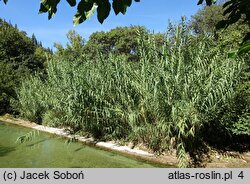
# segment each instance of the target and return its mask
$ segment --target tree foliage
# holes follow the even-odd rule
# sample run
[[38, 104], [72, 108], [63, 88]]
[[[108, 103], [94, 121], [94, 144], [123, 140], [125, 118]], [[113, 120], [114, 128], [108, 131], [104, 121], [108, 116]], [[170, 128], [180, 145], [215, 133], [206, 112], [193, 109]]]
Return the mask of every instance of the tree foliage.
[[[97, 18], [100, 23], [103, 23], [105, 19], [109, 16], [111, 9], [113, 9], [116, 15], [120, 13], [125, 14], [128, 6], [129, 8], [132, 4], [132, 0], [112, 0], [112, 4], [109, 0], [82, 0], [77, 4], [76, 0], [67, 0], [68, 4], [72, 7], [77, 6], [77, 12], [73, 18], [74, 26], [81, 23], [91, 16], [92, 16], [95, 11], [97, 12]], [[230, 0], [225, 2], [223, 6], [224, 8], [224, 16], [227, 16], [227, 19], [223, 20], [217, 24], [217, 28], [225, 28], [237, 22], [243, 17], [244, 21], [250, 25], [250, 5], [249, 0]], [[51, 19], [57, 11], [57, 6], [60, 2], [60, 0], [40, 0], [40, 8], [39, 13], [48, 13], [48, 18]], [[239, 49], [239, 54], [244, 53], [250, 51], [250, 31], [245, 36], [242, 42], [242, 46]], [[203, 3], [205, 1], [207, 5], [211, 6], [212, 4], [216, 3], [216, 0], [199, 0], [198, 5]], [[9, 0], [2, 0], [6, 4]], [[141, 0], [133, 0], [138, 2]]]
[[[74, 60], [78, 57], [78, 60], [82, 60], [89, 59], [95, 61], [101, 55], [106, 58], [109, 54], [118, 55], [122, 55], [130, 61], [138, 61], [138, 32], [144, 32], [145, 38], [151, 34], [145, 27], [139, 26], [131, 26], [129, 27], [118, 27], [106, 32], [105, 31], [95, 32], [91, 34], [87, 43], [84, 38], [76, 32], [71, 30], [67, 33], [67, 37], [69, 42], [67, 43], [65, 48], [59, 43], [55, 43], [54, 46], [57, 50], [56, 54], [58, 57], [62, 57], [66, 58], [70, 60]], [[164, 43], [164, 34], [160, 33], [155, 34], [156, 48], [161, 47]]]
[[34, 35], [32, 40], [32, 38], [27, 37], [26, 33], [18, 30], [18, 28], [13, 26], [0, 18], [0, 105], [0, 113], [12, 112], [14, 109], [11, 107], [10, 100], [16, 98], [16, 94], [15, 90], [19, 85], [22, 79], [31, 73], [40, 72], [38, 71], [43, 71], [44, 68], [45, 54], [47, 50], [35, 44], [34, 40], [36, 39]]
[[226, 20], [226, 18], [223, 14], [223, 5], [221, 4], [215, 4], [217, 5], [205, 6], [194, 15], [192, 17], [190, 24], [190, 28], [192, 29], [196, 36], [200, 36], [201, 39], [204, 35], [209, 35], [213, 37], [215, 41], [211, 42], [211, 47], [212, 45], [215, 47], [220, 47], [223, 52], [234, 52], [240, 47], [245, 35], [249, 32], [249, 28], [247, 24], [242, 19], [237, 22], [233, 24], [228, 26], [227, 29], [216, 29], [216, 27], [221, 21]]
[[[131, 6], [133, 0], [112, 0], [112, 2], [109, 1], [111, 0], [81, 0], [78, 4], [76, 0], [67, 0], [68, 4], [72, 7], [76, 6], [77, 4], [77, 11], [73, 19], [74, 24], [76, 25], [81, 23], [91, 16], [92, 16], [95, 11], [97, 12], [97, 18], [100, 23], [103, 23], [105, 19], [109, 16], [111, 9], [113, 9], [116, 15], [120, 13], [125, 14], [127, 9], [127, 8]], [[60, 2], [60, 0], [41, 0], [40, 3], [40, 7], [39, 12], [42, 13], [48, 13], [48, 19], [50, 19], [55, 15], [57, 11], [57, 7]], [[2, 1], [6, 4], [9, 0], [4, 0]], [[141, 0], [134, 0], [135, 2], [139, 2]]]
[[74, 30], [70, 30], [66, 35], [69, 42], [67, 43], [65, 48], [59, 43], [54, 43], [54, 47], [58, 50], [57, 51], [54, 56], [58, 57], [62, 57], [70, 61], [73, 60], [78, 59], [79, 61], [83, 59], [84, 57], [84, 53], [83, 49], [85, 45], [85, 39], [75, 31]]
[[193, 30], [195, 33], [196, 34], [207, 34], [212, 35], [214, 34], [216, 30], [216, 26], [218, 23], [219, 22], [224, 19], [222, 5], [214, 5], [212, 6], [205, 6], [200, 10], [197, 12], [192, 16], [191, 25], [190, 25]]
[[[243, 20], [250, 28], [250, 5], [249, 0], [230, 0], [223, 4], [224, 12], [224, 16], [227, 16], [227, 19], [225, 20], [220, 21], [217, 26], [217, 28], [226, 28], [230, 25], [234, 24], [240, 20], [243, 19]], [[250, 51], [250, 32], [248, 32], [245, 36], [242, 42], [242, 45], [239, 50], [239, 54], [243, 53], [248, 52]]]
[[[229, 26], [234, 24], [241, 20], [243, 20], [250, 28], [250, 5], [249, 0], [228, 0], [223, 4], [223, 8], [224, 10], [223, 15], [227, 18], [223, 20], [222, 20], [216, 25], [217, 29], [226, 28]], [[238, 52], [239, 54], [246, 53], [250, 51], [250, 32], [246, 33], [242, 41], [241, 47], [239, 48]], [[217, 1], [215, 0], [206, 0], [206, 4], [210, 6], [211, 5]], [[198, 4], [201, 4], [205, 1], [203, 0], [199, 0]]]
[[124, 57], [128, 57], [130, 61], [134, 61], [138, 60], [138, 40], [137, 42], [138, 35], [138, 31], [143, 31], [147, 36], [148, 34], [146, 28], [139, 26], [131, 26], [129, 27], [118, 27], [107, 32], [102, 31], [100, 32], [96, 32], [90, 35], [90, 37], [87, 43], [84, 48], [84, 52], [89, 54], [91, 59], [97, 58], [99, 54], [106, 55], [110, 53], [117, 55], [124, 55]]

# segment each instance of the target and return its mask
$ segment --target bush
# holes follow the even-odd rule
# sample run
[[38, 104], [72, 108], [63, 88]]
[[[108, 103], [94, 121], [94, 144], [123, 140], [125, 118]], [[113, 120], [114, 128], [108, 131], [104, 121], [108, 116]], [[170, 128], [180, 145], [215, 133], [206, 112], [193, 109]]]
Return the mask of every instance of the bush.
[[17, 27], [15, 27], [8, 23], [0, 19], [0, 114], [9, 113], [17, 113], [15, 105], [11, 102], [16, 99], [16, 94], [15, 90], [19, 87], [21, 81], [31, 74], [38, 72], [43, 72], [43, 64], [45, 60], [41, 55], [42, 54], [38, 55], [36, 45], [33, 43], [31, 38], [27, 37], [26, 33], [22, 31], [19, 31]]

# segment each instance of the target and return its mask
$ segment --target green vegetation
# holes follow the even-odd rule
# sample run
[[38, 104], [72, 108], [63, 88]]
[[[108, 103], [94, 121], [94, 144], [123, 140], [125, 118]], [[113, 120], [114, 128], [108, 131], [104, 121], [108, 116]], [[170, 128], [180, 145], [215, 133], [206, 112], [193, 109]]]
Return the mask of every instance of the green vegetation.
[[34, 35], [32, 38], [27, 37], [26, 33], [19, 31], [17, 27], [10, 24], [1, 19], [0, 20], [0, 104], [1, 102], [0, 110], [0, 114], [8, 112], [9, 113], [14, 113], [15, 111], [14, 106], [11, 106], [11, 99], [16, 99], [16, 94], [15, 90], [19, 87], [21, 81], [26, 77], [32, 73], [38, 72], [40, 73], [44, 71], [44, 63], [46, 59], [45, 52], [51, 52], [46, 49], [42, 48], [41, 44], [39, 44]]
[[[138, 37], [138, 31], [143, 32], [146, 37], [152, 34], [145, 28], [141, 26], [132, 26], [128, 27], [118, 27], [111, 30], [107, 32], [102, 31], [91, 34], [88, 41], [83, 38], [79, 34], [72, 30], [69, 31], [66, 35], [70, 43], [67, 43], [65, 48], [59, 43], [55, 43], [54, 45], [57, 49], [56, 55], [59, 59], [62, 57], [69, 61], [76, 60], [76, 57], [80, 61], [86, 59], [94, 61], [98, 61], [101, 54], [103, 58], [107, 58], [109, 54], [126, 57], [128, 61], [132, 61], [137, 62], [139, 58], [138, 48], [139, 44], [137, 39]], [[156, 48], [151, 49], [159, 49], [164, 43], [164, 34], [158, 33], [153, 35], [156, 43]]]
[[[235, 53], [241, 45], [245, 35], [249, 32], [249, 27], [243, 19], [242, 19], [234, 24], [228, 25], [227, 29], [221, 30], [216, 30], [216, 25], [221, 22], [225, 20], [223, 13], [223, 5], [213, 5], [209, 7], [205, 7], [194, 15], [190, 24], [190, 28], [194, 31], [198, 38], [203, 38], [205, 34], [213, 37], [213, 41], [211, 42], [211, 46], [220, 49], [222, 53], [227, 52], [229, 57], [236, 57]], [[242, 71], [239, 79], [240, 83], [237, 88], [236, 91], [235, 101], [239, 101], [224, 112], [223, 119], [224, 123], [233, 121], [236, 123], [232, 125], [234, 128], [233, 132], [236, 134], [241, 134], [250, 135], [249, 122], [249, 111], [250, 107], [249, 94], [249, 60], [249, 54], [241, 55], [241, 57], [245, 59], [245, 64]]]
[[[103, 23], [105, 19], [109, 16], [111, 9], [113, 9], [115, 14], [117, 15], [120, 13], [125, 14], [128, 7], [132, 5], [133, 0], [116, 0], [112, 0], [112, 3], [110, 3], [110, 0], [81, 0], [78, 4], [76, 0], [67, 0], [67, 3], [72, 7], [76, 6], [77, 4], [77, 12], [74, 17], [73, 19], [74, 25], [80, 24], [93, 15], [96, 10], [97, 14], [97, 18], [100, 23]], [[39, 13], [48, 13], [48, 19], [50, 19], [54, 16], [57, 11], [57, 6], [60, 2], [60, 0], [41, 0], [40, 2], [40, 6]], [[9, 0], [4, 0], [2, 1], [6, 4]], [[134, 0], [136, 2], [140, 2], [140, 0]]]
[[[74, 133], [78, 133], [104, 140], [123, 140], [145, 145], [154, 152], [160, 153], [166, 150], [176, 149], [180, 167], [187, 167], [190, 163], [190, 158], [194, 157], [207, 146], [224, 148], [230, 146], [229, 143], [244, 144], [250, 135], [250, 107], [249, 54], [243, 52], [239, 55], [238, 48], [242, 45], [241, 41], [249, 31], [249, 25], [242, 19], [231, 25], [225, 30], [216, 30], [216, 26], [220, 22], [226, 20], [223, 14], [223, 7], [219, 5], [213, 5], [209, 7], [205, 7], [194, 15], [190, 23], [186, 23], [184, 19], [177, 25], [170, 24], [166, 33], [153, 34], [143, 27], [137, 26], [115, 28], [107, 32], [94, 32], [87, 41], [74, 31], [69, 31], [67, 35], [69, 42], [64, 48], [60, 43], [55, 44], [56, 50], [45, 63], [46, 56], [49, 52], [33, 37], [29, 38], [22, 32], [3, 21], [0, 28], [0, 46], [1, 92], [0, 96], [2, 112], [10, 112], [7, 107], [16, 112], [22, 117], [45, 125], [70, 128]], [[16, 99], [14, 104], [10, 106], [11, 98]], [[16, 36], [7, 36], [11, 33]], [[249, 149], [248, 145], [243, 149]]]
[[202, 130], [215, 126], [220, 127], [221, 132], [234, 133], [239, 128], [245, 125], [246, 121], [225, 121], [224, 109], [230, 109], [235, 102], [235, 89], [239, 81], [241, 71], [243, 67], [243, 59], [238, 58], [233, 60], [227, 57], [227, 53], [222, 54], [219, 49], [214, 49], [208, 52], [212, 40], [209, 36], [205, 36], [197, 43], [196, 38], [190, 35], [185, 25], [179, 25], [175, 30], [165, 36], [165, 42], [160, 50], [156, 50], [156, 44], [154, 36], [138, 31], [139, 57], [139, 62], [128, 63], [123, 57], [110, 54], [105, 60], [101, 54], [96, 63], [88, 60], [77, 61], [53, 60], [48, 63], [47, 73], [49, 77], [45, 80], [35, 77], [23, 82], [19, 94], [20, 105], [19, 109], [22, 116], [32, 120], [39, 121], [52, 126], [65, 126], [70, 127], [75, 131], [80, 131], [99, 139], [125, 139], [139, 143], [142, 142], [155, 151], [162, 151], [167, 149], [176, 148], [181, 167], [188, 165], [187, 153], [192, 150], [196, 142], [203, 138], [206, 134], [201, 134]]
[[[221, 21], [217, 24], [217, 28], [226, 28], [231, 25], [235, 24], [236, 22], [243, 21], [249, 28], [250, 26], [250, 5], [248, 0], [228, 0], [230, 1], [226, 1], [223, 5], [224, 10], [223, 15], [228, 18], [225, 18], [227, 19]], [[250, 51], [250, 31], [247, 33], [246, 33], [238, 52], [239, 54], [246, 53]]]
[[[117, 16], [120, 13], [125, 14], [128, 6], [129, 8], [132, 4], [132, 0], [112, 0], [112, 4], [109, 0], [82, 0], [77, 4], [77, 0], [67, 0], [67, 3], [72, 7], [77, 6], [77, 12], [73, 19], [74, 25], [77, 25], [83, 22], [92, 16], [96, 10], [97, 14], [97, 18], [100, 23], [103, 23], [105, 19], [109, 16], [109, 15], [112, 8]], [[217, 29], [225, 28], [238, 22], [242, 20], [250, 27], [250, 7], [249, 0], [224, 0], [223, 3], [223, 16], [225, 19], [220, 21], [216, 24]], [[54, 16], [57, 11], [57, 6], [60, 2], [60, 0], [53, 1], [49, 0], [40, 0], [40, 6], [39, 13], [48, 13], [48, 19], [50, 19]], [[237, 53], [239, 54], [246, 53], [250, 51], [250, 31], [245, 36], [239, 49]], [[205, 1], [206, 5], [210, 6], [216, 3], [218, 0], [205, 0]], [[204, 0], [199, 0], [198, 5], [203, 4]], [[2, 0], [6, 4], [9, 0]], [[140, 0], [134, 0], [136, 2], [140, 2]]]

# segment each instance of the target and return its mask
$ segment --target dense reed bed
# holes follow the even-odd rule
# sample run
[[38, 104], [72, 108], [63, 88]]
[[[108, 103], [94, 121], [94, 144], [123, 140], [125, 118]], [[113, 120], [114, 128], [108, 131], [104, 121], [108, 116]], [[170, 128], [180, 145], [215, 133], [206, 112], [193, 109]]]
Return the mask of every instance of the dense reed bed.
[[[186, 167], [188, 163], [188, 152], [198, 139], [202, 139], [201, 130], [208, 126], [210, 122], [214, 121], [224, 107], [230, 104], [242, 69], [242, 62], [238, 59], [231, 59], [215, 49], [210, 49], [210, 37], [205, 37], [198, 42], [186, 32], [184, 27], [178, 26], [173, 35], [166, 34], [165, 44], [160, 48], [155, 45], [154, 36], [146, 36], [139, 31], [138, 38], [140, 45], [138, 62], [127, 62], [126, 57], [111, 55], [107, 58], [100, 55], [99, 60], [94, 62], [85, 60], [70, 62], [60, 59], [48, 61], [47, 76], [45, 80], [38, 77], [32, 77], [23, 83], [19, 92], [19, 108], [21, 115], [31, 120], [52, 126], [62, 126], [71, 127], [75, 132], [79, 131], [99, 139], [123, 139], [139, 143], [143, 143], [151, 149], [159, 152], [170, 149], [176, 149], [180, 167]], [[218, 121], [218, 127], [222, 122]]]

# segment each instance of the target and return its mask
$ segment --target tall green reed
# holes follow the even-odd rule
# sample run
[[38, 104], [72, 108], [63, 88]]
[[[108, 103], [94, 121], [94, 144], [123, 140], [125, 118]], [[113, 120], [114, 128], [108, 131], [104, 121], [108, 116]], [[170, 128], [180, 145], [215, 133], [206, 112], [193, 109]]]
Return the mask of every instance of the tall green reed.
[[157, 47], [153, 35], [146, 35], [139, 30], [138, 36], [140, 60], [135, 63], [130, 63], [122, 56], [115, 56], [111, 55], [107, 58], [100, 57], [98, 61], [78, 61], [68, 62], [64, 60], [52, 60], [48, 62], [47, 78], [44, 82], [37, 77], [33, 77], [28, 81], [23, 83], [19, 93], [20, 111], [23, 116], [32, 120], [42, 119], [43, 123], [53, 126], [69, 127], [76, 131], [82, 131], [86, 134], [102, 139], [119, 139], [123, 138], [136, 142], [143, 143], [156, 152], [176, 148], [180, 167], [188, 167], [188, 153], [195, 140], [200, 138], [199, 131], [214, 118], [221, 108], [228, 103], [234, 94], [234, 88], [237, 83], [239, 74], [241, 70], [241, 61], [228, 59], [227, 56], [213, 50], [213, 55], [209, 51], [209, 36], [198, 42], [188, 32], [185, 25], [180, 25], [175, 28], [174, 35], [167, 33], [165, 43], [161, 48]]

